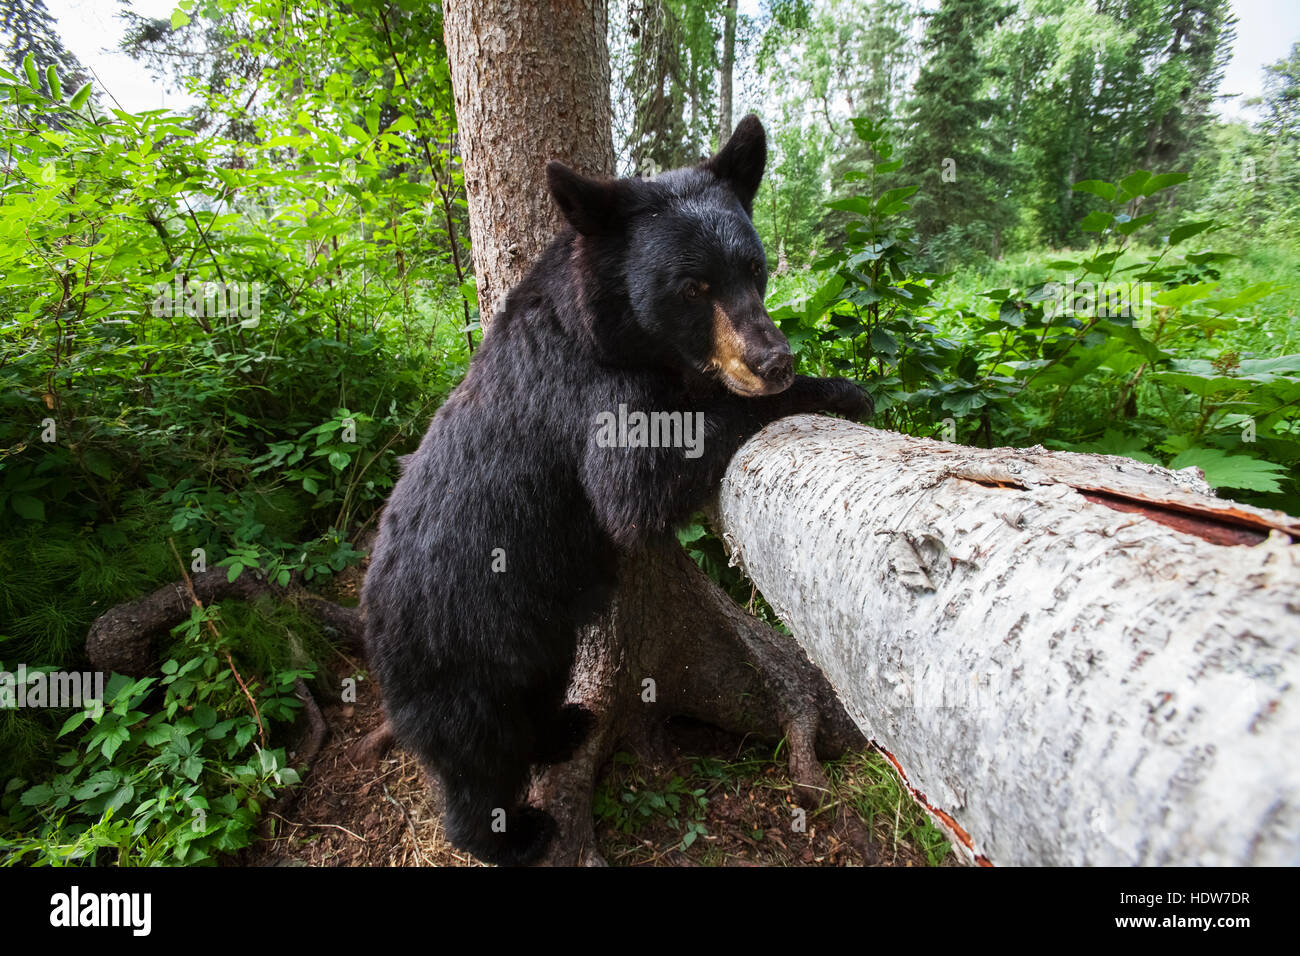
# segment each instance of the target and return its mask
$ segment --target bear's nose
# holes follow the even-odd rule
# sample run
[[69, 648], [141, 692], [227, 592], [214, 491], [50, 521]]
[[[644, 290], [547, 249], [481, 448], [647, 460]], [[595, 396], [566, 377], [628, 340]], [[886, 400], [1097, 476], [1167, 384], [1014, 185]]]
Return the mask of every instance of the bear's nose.
[[759, 376], [770, 383], [786, 383], [793, 377], [793, 364], [792, 355], [788, 348], [783, 350], [774, 350], [768, 353], [756, 370]]

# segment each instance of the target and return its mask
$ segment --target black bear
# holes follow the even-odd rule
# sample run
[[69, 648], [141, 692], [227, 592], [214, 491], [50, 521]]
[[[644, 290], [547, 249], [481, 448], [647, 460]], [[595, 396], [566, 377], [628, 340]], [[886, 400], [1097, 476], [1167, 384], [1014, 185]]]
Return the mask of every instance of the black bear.
[[563, 704], [579, 632], [612, 598], [619, 552], [671, 531], [708, 501], [736, 449], [765, 424], [790, 413], [825, 410], [856, 416], [870, 413], [870, 398], [853, 382], [795, 376], [790, 347], [763, 307], [767, 259], [752, 222], [752, 202], [767, 160], [765, 130], [751, 114], [716, 155], [699, 165], [648, 179], [594, 180], [553, 161], [546, 169], [550, 191], [568, 223], [497, 313], [464, 379], [436, 414], [417, 451], [408, 458], [384, 512], [364, 588], [368, 656], [380, 682], [392, 731], [443, 782], [447, 833], [454, 845], [489, 863], [526, 865], [545, 853], [556, 824], [546, 812], [523, 804], [531, 767], [566, 761], [591, 726], [588, 711]]

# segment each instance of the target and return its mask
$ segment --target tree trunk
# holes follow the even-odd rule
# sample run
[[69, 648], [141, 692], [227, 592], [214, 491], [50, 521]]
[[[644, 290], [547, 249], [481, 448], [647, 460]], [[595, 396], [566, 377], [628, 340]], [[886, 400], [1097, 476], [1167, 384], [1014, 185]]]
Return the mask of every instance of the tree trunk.
[[[620, 742], [652, 759], [664, 753], [661, 738], [665, 721], [676, 714], [693, 716], [729, 730], [789, 741], [791, 774], [810, 804], [825, 783], [815, 749], [831, 756], [862, 740], [823, 678], [789, 639], [743, 612], [673, 542], [624, 559], [615, 601], [602, 621], [583, 636], [569, 696], [596, 714], [599, 725], [570, 763], [548, 769], [535, 783], [529, 802], [550, 811], [560, 825], [546, 862], [556, 864], [603, 863], [595, 848], [590, 800], [597, 774]], [[461, 134], [481, 314], [486, 320], [556, 232], [559, 220], [545, 186], [544, 165], [558, 157], [586, 175], [614, 173], [604, 2], [516, 4], [502, 0], [452, 1], [445, 10], [446, 37]], [[389, 740], [381, 734], [364, 745], [374, 754]]]
[[544, 165], [555, 158], [588, 175], [614, 174], [606, 33], [607, 11], [605, 0], [557, 0], [519, 3], [512, 0], [447, 0], [444, 11], [444, 30], [456, 106], [481, 320], [486, 328], [504, 296], [523, 276], [559, 228], [561, 219], [545, 189]]
[[597, 728], [571, 762], [547, 769], [534, 783], [529, 802], [546, 809], [558, 820], [558, 835], [546, 862], [555, 865], [600, 865], [603, 861], [595, 849], [591, 798], [597, 776], [618, 745], [653, 763], [667, 757], [664, 729], [669, 717], [688, 716], [728, 730], [770, 740], [788, 739], [791, 776], [798, 786], [797, 799], [807, 807], [816, 807], [827, 782], [816, 757], [830, 757], [867, 745], [837, 699], [828, 682], [794, 642], [742, 610], [704, 574], [674, 541], [625, 558], [620, 567], [620, 587], [616, 600], [601, 622], [583, 634], [568, 698], [597, 714]]
[[720, 69], [719, 120], [718, 147], [725, 143], [732, 133], [733, 94], [733, 82], [736, 21], [738, 0], [727, 0], [724, 16], [725, 20], [722, 57]]
[[909, 437], [824, 418], [804, 416], [778, 421], [744, 446], [731, 463], [719, 495], [720, 528], [737, 559], [830, 681], [863, 732], [892, 758], [917, 798], [971, 859], [1001, 865], [1300, 864], [1300, 586], [1300, 520], [1216, 498], [1193, 470], [1175, 472], [1117, 457], [1009, 449], [976, 449]]

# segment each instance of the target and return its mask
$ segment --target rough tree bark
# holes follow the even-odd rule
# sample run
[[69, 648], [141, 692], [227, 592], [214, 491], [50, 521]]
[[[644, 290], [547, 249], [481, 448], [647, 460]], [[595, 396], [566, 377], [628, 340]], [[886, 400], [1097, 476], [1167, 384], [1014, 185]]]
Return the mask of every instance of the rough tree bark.
[[363, 650], [363, 624], [358, 610], [324, 600], [301, 587], [296, 575], [286, 589], [270, 582], [253, 569], [248, 569], [232, 582], [228, 580], [227, 568], [218, 567], [193, 575], [194, 599], [183, 581], [167, 584], [140, 598], [111, 608], [93, 622], [85, 642], [88, 659], [96, 670], [120, 673], [138, 677], [152, 673], [156, 670], [153, 642], [189, 617], [195, 599], [205, 605], [229, 599], [252, 600], [263, 595], [294, 601], [318, 619], [330, 636], [357, 652]]
[[444, 6], [444, 34], [452, 76], [480, 311], [485, 328], [505, 295], [524, 275], [562, 223], [544, 187], [543, 166], [556, 158], [590, 175], [614, 172], [606, 31], [607, 7], [605, 0], [555, 0], [551, 3], [514, 0], [449, 0]]
[[[620, 741], [652, 758], [663, 751], [659, 739], [667, 716], [692, 715], [727, 729], [789, 738], [790, 766], [802, 798], [811, 803], [825, 782], [814, 750], [837, 754], [860, 738], [819, 673], [783, 636], [740, 611], [674, 544], [630, 557], [621, 573], [622, 586], [608, 615], [584, 636], [570, 696], [598, 715], [598, 728], [572, 762], [549, 770], [535, 784], [530, 801], [551, 811], [561, 826], [546, 863], [597, 863], [590, 804], [596, 774]], [[485, 321], [555, 233], [559, 223], [545, 185], [544, 163], [557, 157], [587, 175], [614, 174], [606, 35], [607, 9], [603, 0], [523, 4], [502, 0], [452, 1], [445, 6], [445, 30], [460, 129], [481, 311]], [[389, 741], [381, 734], [365, 742], [358, 755], [374, 755]], [[645, 701], [645, 679], [654, 681], [654, 703]]]
[[722, 57], [720, 69], [718, 147], [725, 143], [732, 130], [733, 96], [733, 81], [736, 23], [738, 0], [728, 0], [723, 13], [725, 18]]
[[[530, 801], [551, 811], [561, 826], [546, 863], [602, 864], [594, 842], [591, 799], [596, 776], [617, 745], [624, 745], [651, 759], [664, 754], [663, 729], [669, 716], [690, 716], [729, 730], [785, 740], [798, 799], [814, 806], [826, 782], [818, 760], [866, 743], [821, 675], [795, 643], [741, 610], [701, 572], [674, 541], [626, 558], [615, 602], [603, 619], [583, 635], [569, 697], [598, 715], [598, 728], [570, 763], [551, 768], [535, 781]], [[500, 296], [514, 284], [557, 230], [543, 176], [546, 160], [561, 157], [586, 174], [613, 173], [604, 3], [594, 0], [527, 5], [491, 0], [470, 4], [453, 0], [444, 11], [460, 123], [482, 313], [487, 324]], [[149, 639], [188, 617], [192, 603], [183, 584], [174, 584], [109, 611], [93, 624], [86, 646], [97, 668], [143, 674], [155, 667]], [[361, 631], [358, 614], [290, 587], [288, 594], [247, 571], [231, 585], [220, 568], [194, 576], [195, 599], [203, 602], [278, 592], [302, 601], [345, 641], [356, 641]], [[393, 742], [383, 726], [350, 749], [357, 762], [376, 760]], [[318, 750], [321, 724], [314, 719], [303, 753]]]
[[802, 415], [770, 426], [735, 455], [719, 494], [719, 526], [738, 560], [834, 686], [863, 732], [892, 757], [918, 799], [970, 859], [998, 864], [1300, 864], [1300, 543], [1300, 520], [1216, 498], [1199, 477], [1109, 456], [963, 447]]

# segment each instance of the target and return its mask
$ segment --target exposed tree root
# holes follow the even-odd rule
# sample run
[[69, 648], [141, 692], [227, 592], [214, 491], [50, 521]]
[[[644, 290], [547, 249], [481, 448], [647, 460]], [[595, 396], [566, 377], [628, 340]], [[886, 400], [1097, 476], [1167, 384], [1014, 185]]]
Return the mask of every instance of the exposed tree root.
[[[154, 658], [153, 640], [189, 618], [193, 605], [185, 581], [178, 581], [163, 586], [137, 600], [115, 606], [93, 621], [86, 640], [86, 651], [93, 668], [139, 677], [154, 672], [157, 662]], [[204, 605], [232, 598], [250, 600], [265, 594], [292, 601], [319, 621], [329, 636], [361, 654], [363, 646], [363, 624], [359, 609], [341, 606], [308, 592], [293, 578], [286, 588], [268, 581], [249, 568], [232, 582], [227, 580], [226, 568], [212, 568], [191, 577], [195, 598]]]
[[570, 762], [547, 769], [535, 779], [529, 801], [550, 811], [558, 823], [557, 837], [544, 862], [550, 865], [600, 865], [592, 824], [591, 797], [598, 773], [620, 743], [651, 759], [669, 717], [688, 716], [733, 732], [752, 733], [772, 740], [787, 739], [791, 776], [799, 784], [800, 802], [814, 807], [828, 785], [817, 756], [830, 757], [866, 744], [826, 681], [793, 641], [738, 608], [675, 544], [669, 543], [628, 559], [621, 570], [621, 588], [609, 613], [583, 635], [569, 697], [597, 715], [597, 728]]
[[[322, 713], [303, 678], [296, 678], [294, 684], [295, 696], [303, 703], [303, 714], [307, 722], [307, 728], [304, 737], [293, 754], [293, 764], [303, 781], [310, 772], [313, 763], [323, 747], [329, 735], [328, 727]], [[284, 791], [268, 810], [283, 817], [291, 812], [303, 791], [299, 785]], [[264, 825], [270, 818], [269, 812], [264, 819]]]
[[356, 766], [369, 769], [376, 768], [395, 743], [395, 739], [389, 724], [386, 719], [381, 725], [350, 745], [346, 752], [348, 759]]
[[[832, 757], [865, 744], [826, 680], [791, 639], [749, 615], [720, 590], [674, 542], [668, 542], [625, 560], [617, 599], [601, 620], [583, 634], [568, 699], [589, 709], [598, 719], [588, 739], [568, 763], [547, 768], [535, 778], [529, 801], [554, 815], [558, 834], [544, 863], [551, 865], [603, 865], [593, 830], [592, 796], [599, 774], [617, 748], [624, 747], [650, 763], [662, 763], [670, 755], [663, 732], [670, 717], [687, 716], [733, 732], [786, 741], [790, 770], [800, 804], [814, 808], [828, 787], [818, 757]], [[184, 620], [192, 605], [184, 584], [179, 582], [106, 612], [92, 625], [86, 648], [95, 667], [143, 676], [154, 668], [152, 638]], [[270, 594], [298, 602], [352, 649], [361, 647], [361, 614], [310, 594], [294, 583], [284, 589], [246, 573], [228, 583], [224, 569], [213, 569], [193, 576], [194, 595], [203, 602]], [[376, 766], [394, 742], [387, 723], [348, 748], [348, 758], [357, 766]], [[299, 763], [311, 762], [328, 732], [305, 685], [299, 688], [308, 721], [308, 734], [299, 751]], [[291, 801], [276, 808], [283, 816]]]

